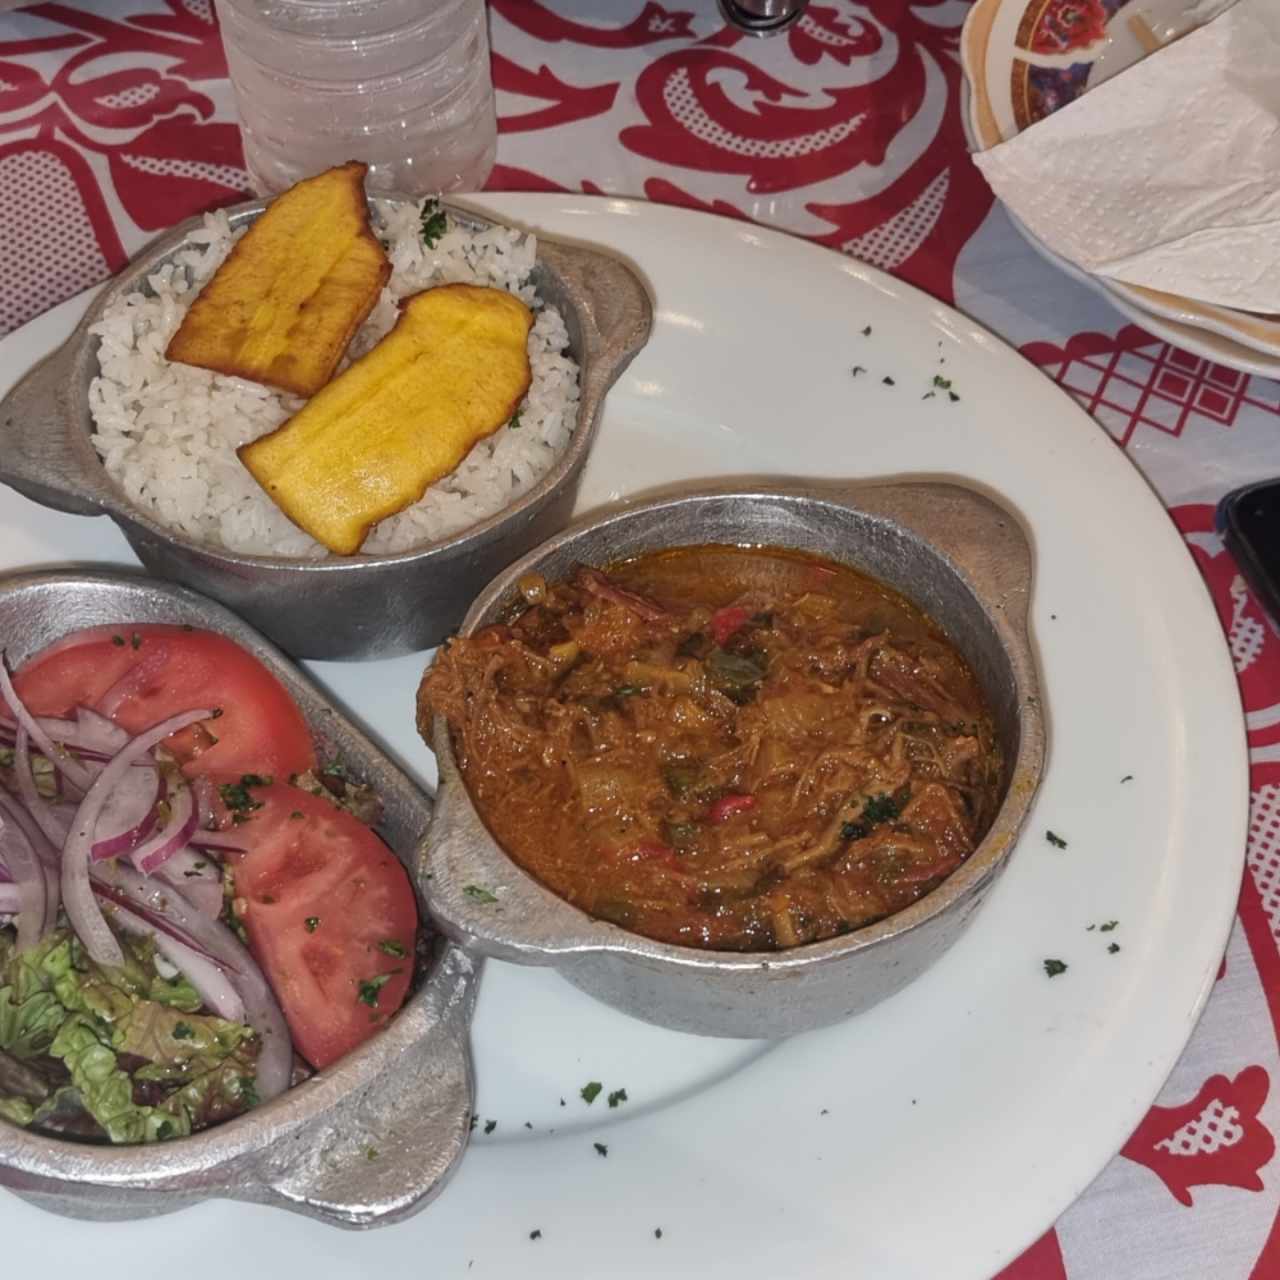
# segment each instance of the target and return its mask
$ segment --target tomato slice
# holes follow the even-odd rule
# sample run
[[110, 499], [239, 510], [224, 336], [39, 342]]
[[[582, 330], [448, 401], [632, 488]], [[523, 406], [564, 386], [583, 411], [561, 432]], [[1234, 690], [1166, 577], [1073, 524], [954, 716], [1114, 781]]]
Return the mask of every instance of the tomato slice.
[[403, 1005], [412, 975], [418, 915], [415, 896], [403, 865], [368, 827], [324, 798], [280, 782], [248, 791], [258, 805], [236, 829], [248, 846], [246, 853], [232, 855], [237, 909], [253, 951], [281, 1003], [298, 1051], [317, 1069], [329, 1065], [373, 1035]]
[[247, 772], [286, 778], [314, 767], [315, 757], [310, 731], [293, 699], [273, 674], [236, 642], [213, 632], [170, 625], [126, 625], [99, 627], [67, 637], [29, 660], [14, 675], [15, 690], [35, 715], [64, 716], [80, 704], [102, 711], [133, 734], [177, 712], [204, 705], [220, 708], [222, 715], [202, 726], [209, 734], [189, 733], [171, 738], [167, 744], [178, 755], [188, 776], [235, 780]]

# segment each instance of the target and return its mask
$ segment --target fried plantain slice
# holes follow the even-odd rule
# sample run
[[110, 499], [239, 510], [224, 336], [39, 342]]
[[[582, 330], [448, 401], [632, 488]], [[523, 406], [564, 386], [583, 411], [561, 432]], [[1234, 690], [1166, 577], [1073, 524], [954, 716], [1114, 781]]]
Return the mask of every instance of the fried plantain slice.
[[509, 421], [532, 381], [526, 343], [533, 317], [522, 301], [501, 289], [453, 284], [429, 289], [404, 300], [396, 326], [362, 358], [351, 365], [278, 429], [237, 450], [242, 462], [287, 516], [330, 550], [343, 556], [356, 553], [373, 524], [418, 500], [428, 486], [455, 469], [476, 443]]
[[300, 182], [273, 200], [241, 239], [192, 304], [164, 354], [170, 360], [260, 382], [307, 398], [329, 382], [353, 335], [366, 318], [392, 271], [382, 246], [370, 230], [363, 184], [367, 165], [351, 162]]

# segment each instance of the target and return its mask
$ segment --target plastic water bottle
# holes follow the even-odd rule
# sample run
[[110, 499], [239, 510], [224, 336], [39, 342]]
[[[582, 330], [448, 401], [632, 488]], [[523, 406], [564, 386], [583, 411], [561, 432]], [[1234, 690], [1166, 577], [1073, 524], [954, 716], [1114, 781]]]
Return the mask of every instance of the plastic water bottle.
[[264, 193], [277, 192], [308, 176], [353, 159], [369, 164], [368, 188], [417, 194], [480, 189], [491, 170], [496, 152], [496, 124], [484, 0], [216, 0], [229, 70], [239, 110], [246, 163], [255, 182]]

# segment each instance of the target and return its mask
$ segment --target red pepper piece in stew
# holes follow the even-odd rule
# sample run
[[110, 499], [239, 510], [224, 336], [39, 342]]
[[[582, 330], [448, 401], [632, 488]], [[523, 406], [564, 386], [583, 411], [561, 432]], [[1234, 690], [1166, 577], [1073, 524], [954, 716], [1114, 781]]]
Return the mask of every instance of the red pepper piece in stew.
[[756, 798], [750, 794], [732, 793], [723, 796], [716, 800], [711, 807], [709, 817], [711, 823], [720, 824], [742, 813], [748, 812], [756, 806]]
[[739, 606], [727, 606], [716, 611], [711, 618], [709, 624], [716, 646], [725, 647], [729, 639], [746, 625], [752, 615], [746, 608]]

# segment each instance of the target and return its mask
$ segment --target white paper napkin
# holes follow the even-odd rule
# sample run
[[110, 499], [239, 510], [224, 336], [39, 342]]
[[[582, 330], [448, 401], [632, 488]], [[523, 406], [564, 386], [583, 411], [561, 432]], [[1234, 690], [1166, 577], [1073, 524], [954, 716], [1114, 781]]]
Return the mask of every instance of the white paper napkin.
[[1280, 0], [1241, 0], [1214, 21], [1148, 57], [1007, 142], [974, 157], [996, 193], [1044, 244], [1093, 274], [1250, 311], [1280, 312]]

